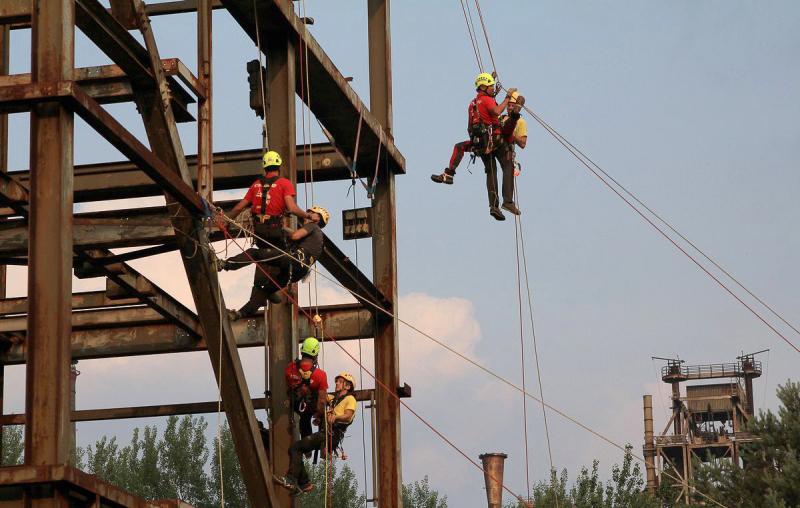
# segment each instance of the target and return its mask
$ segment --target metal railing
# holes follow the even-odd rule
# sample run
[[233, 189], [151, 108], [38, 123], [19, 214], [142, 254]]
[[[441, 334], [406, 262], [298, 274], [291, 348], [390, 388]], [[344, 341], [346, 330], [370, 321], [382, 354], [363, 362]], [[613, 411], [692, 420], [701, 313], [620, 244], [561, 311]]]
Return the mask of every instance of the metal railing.
[[762, 365], [760, 361], [754, 361], [744, 364], [740, 363], [725, 363], [689, 366], [681, 365], [668, 365], [661, 368], [662, 379], [674, 377], [678, 377], [686, 379], [702, 379], [732, 377], [744, 377], [746, 374], [760, 376], [762, 372]]

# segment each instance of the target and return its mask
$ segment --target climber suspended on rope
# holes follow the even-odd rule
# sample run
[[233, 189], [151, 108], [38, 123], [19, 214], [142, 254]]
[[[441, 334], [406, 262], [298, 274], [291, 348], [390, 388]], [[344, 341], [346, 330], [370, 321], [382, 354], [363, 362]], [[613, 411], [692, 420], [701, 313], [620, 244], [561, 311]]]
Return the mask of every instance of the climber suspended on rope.
[[264, 269], [255, 270], [253, 287], [249, 301], [237, 311], [231, 311], [231, 319], [253, 316], [268, 298], [271, 303], [281, 303], [279, 291], [288, 284], [301, 280], [308, 274], [310, 267], [323, 253], [324, 236], [321, 230], [330, 219], [330, 214], [325, 208], [314, 206], [306, 211], [303, 226], [294, 231], [287, 229], [280, 230], [282, 234], [288, 233], [288, 244], [283, 240], [283, 236], [277, 241], [268, 240], [272, 245], [264, 244], [264, 247], [253, 248], [225, 260], [217, 260], [217, 270], [237, 270], [255, 261]]
[[514, 170], [514, 177], [518, 176], [521, 172], [521, 165], [518, 161], [516, 155], [516, 148], [525, 149], [527, 142], [527, 125], [525, 120], [521, 116], [521, 110], [525, 102], [525, 98], [515, 91], [510, 94], [510, 99], [507, 108], [508, 114], [501, 116], [501, 131], [502, 143], [508, 146], [505, 155], [511, 159]]
[[279, 176], [280, 169], [282, 162], [281, 156], [275, 151], [267, 151], [262, 158], [262, 166], [265, 172], [249, 188], [244, 198], [236, 204], [232, 210], [226, 214], [228, 218], [234, 219], [249, 206], [251, 211], [254, 232], [256, 236], [256, 245], [260, 247], [268, 247], [266, 241], [275, 244], [284, 240], [282, 229], [282, 219], [285, 214], [290, 213], [295, 215], [300, 219], [308, 218], [308, 213], [298, 207], [295, 201], [296, 192], [290, 180]]
[[299, 415], [299, 427], [301, 439], [313, 434], [312, 421], [314, 417], [320, 418], [325, 413], [327, 399], [328, 381], [327, 374], [318, 365], [318, 356], [320, 349], [320, 343], [315, 337], [308, 337], [303, 341], [300, 358], [289, 363], [285, 370], [285, 377], [288, 391], [294, 412]]
[[357, 407], [357, 402], [353, 394], [356, 386], [355, 378], [349, 372], [343, 372], [335, 378], [335, 395], [328, 395], [328, 400], [325, 423], [319, 426], [321, 430], [296, 442], [289, 447], [290, 461], [289, 471], [282, 477], [275, 477], [275, 481], [285, 488], [292, 490], [295, 495], [311, 491], [313, 487], [310, 481], [303, 459], [304, 454], [318, 450], [322, 451], [324, 457], [329, 457], [336, 453], [344, 439], [346, 430], [353, 421]]
[[[503, 174], [503, 208], [515, 214], [520, 213], [513, 200], [513, 177], [514, 169], [512, 160], [507, 156], [509, 148], [502, 140], [508, 137], [501, 125], [500, 116], [509, 104], [516, 89], [509, 89], [508, 94], [499, 105], [495, 99], [498, 89], [493, 75], [488, 73], [480, 73], [475, 80], [477, 95], [471, 102], [468, 108], [468, 132], [470, 140], [455, 144], [450, 163], [442, 174], [430, 175], [433, 181], [438, 183], [453, 184], [455, 170], [466, 151], [480, 157], [485, 166], [487, 190], [491, 214], [497, 221], [506, 219], [499, 208], [499, 198], [497, 190], [497, 165], [499, 161]], [[513, 132], [515, 123], [508, 125], [508, 131]]]

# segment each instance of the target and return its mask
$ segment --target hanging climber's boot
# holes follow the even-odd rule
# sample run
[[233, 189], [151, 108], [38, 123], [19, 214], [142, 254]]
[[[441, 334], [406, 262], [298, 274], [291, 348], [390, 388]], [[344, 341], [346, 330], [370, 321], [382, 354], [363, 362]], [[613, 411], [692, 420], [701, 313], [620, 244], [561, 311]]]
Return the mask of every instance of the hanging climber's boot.
[[220, 272], [224, 270], [229, 270], [230, 268], [229, 262], [225, 259], [216, 258], [215, 261], [215, 265], [217, 272]]
[[437, 183], [441, 183], [451, 185], [454, 183], [454, 174], [448, 173], [448, 168], [446, 168], [444, 172], [440, 174], [435, 174], [431, 175], [431, 180]]
[[515, 204], [514, 202], [505, 202], [502, 204], [502, 208], [508, 211], [514, 215], [521, 215], [521, 212]]
[[490, 215], [494, 218], [499, 221], [504, 221], [505, 217], [499, 208], [492, 206], [489, 210]]

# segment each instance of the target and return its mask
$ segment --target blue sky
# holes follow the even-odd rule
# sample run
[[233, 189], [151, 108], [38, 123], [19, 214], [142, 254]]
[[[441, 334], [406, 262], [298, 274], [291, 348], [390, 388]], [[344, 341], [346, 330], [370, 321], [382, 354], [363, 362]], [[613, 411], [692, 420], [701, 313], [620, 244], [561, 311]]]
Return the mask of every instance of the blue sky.
[[[798, 253], [800, 129], [796, 120], [800, 114], [800, 5], [794, 2], [543, 2], [486, 0], [482, 4], [502, 82], [520, 89], [536, 112], [795, 324], [800, 320]], [[756, 382], [756, 406], [775, 408], [775, 385], [797, 375], [799, 356], [606, 189], [529, 117], [529, 146], [519, 154], [525, 170], [518, 182], [546, 400], [619, 442], [641, 447], [641, 394], [653, 393], [657, 428], [664, 427], [667, 387], [661, 388], [650, 355], [680, 356], [690, 363], [732, 362], [738, 353], [770, 348], [766, 375]], [[428, 175], [445, 167], [452, 144], [464, 138], [464, 117], [477, 70], [458, 1], [403, 0], [392, 3], [394, 140], [407, 159], [407, 174], [397, 178], [400, 315], [517, 383], [521, 379], [513, 221], [498, 223], [488, 216], [482, 169], [463, 162], [452, 188], [431, 184]], [[509, 453], [505, 478], [513, 491], [525, 491], [521, 397], [403, 328], [401, 375], [415, 390], [409, 403], [473, 457], [490, 450]], [[213, 399], [216, 395], [206, 355], [175, 356], [81, 363], [78, 405], [83, 408]], [[225, 12], [215, 13], [215, 151], [260, 147], [260, 125], [247, 107], [246, 61], [255, 58], [255, 49]], [[429, 475], [433, 485], [448, 496], [452, 506], [478, 506], [483, 495], [481, 474], [434, 436], [410, 414], [403, 413], [403, 468], [406, 481]], [[311, 31], [368, 105], [366, 8], [363, 2], [306, 0], [307, 15], [317, 19]], [[557, 416], [549, 418], [555, 465], [573, 471], [597, 457], [605, 469], [620, 458], [619, 452]], [[166, 31], [164, 19], [153, 21], [163, 57], [176, 56], [195, 69], [194, 15], [182, 15], [183, 24]], [[532, 479], [544, 479], [548, 465], [539, 408], [528, 404]], [[114, 150], [77, 121], [76, 163], [120, 159]], [[186, 299], [177, 257], [138, 265], [139, 269]], [[334, 212], [353, 206], [345, 182], [317, 185], [316, 200]], [[147, 421], [80, 425], [79, 441], [86, 445], [103, 432], [125, 433]], [[222, 280], [231, 307], [246, 297], [250, 271]], [[28, 71], [27, 33], [13, 33], [12, 72]], [[243, 352], [253, 394], [263, 390], [262, 360], [257, 352]], [[78, 66], [108, 63], [78, 35]], [[140, 137], [144, 132], [130, 105], [109, 107]], [[351, 465], [362, 475], [360, 424], [350, 436]], [[12, 146], [26, 146], [27, 117], [13, 115]], [[329, 372], [354, 367], [330, 345]], [[180, 126], [186, 153], [195, 152], [195, 125]], [[526, 325], [528, 390], [537, 389]], [[339, 293], [320, 279], [320, 301], [336, 301]], [[11, 168], [27, 168], [26, 148], [11, 154]], [[23, 271], [12, 270], [12, 294], [24, 293]], [[22, 368], [9, 369], [7, 394], [22, 378]], [[369, 272], [369, 246], [359, 242], [361, 268]], [[7, 397], [6, 411], [21, 410], [24, 400], [18, 395]], [[353, 255], [353, 242], [338, 242]], [[339, 225], [334, 222], [329, 233], [338, 238]], [[357, 205], [368, 204], [362, 189]], [[312, 141], [324, 140], [315, 129]]]

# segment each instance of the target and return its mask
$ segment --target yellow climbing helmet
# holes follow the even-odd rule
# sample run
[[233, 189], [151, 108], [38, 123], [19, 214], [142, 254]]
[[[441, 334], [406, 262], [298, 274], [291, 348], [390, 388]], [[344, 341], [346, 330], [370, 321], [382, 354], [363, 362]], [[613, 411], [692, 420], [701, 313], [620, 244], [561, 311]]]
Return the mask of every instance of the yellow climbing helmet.
[[480, 86], [484, 86], [490, 87], [495, 85], [495, 80], [491, 74], [487, 73], [481, 73], [476, 77], [475, 82], [475, 87], [477, 90]]
[[330, 219], [330, 213], [325, 208], [318, 206], [312, 206], [308, 211], [318, 214], [321, 218], [320, 227], [324, 227], [328, 223]]
[[281, 157], [276, 151], [269, 151], [263, 155], [262, 162], [262, 167], [266, 168], [274, 166], [279, 166], [283, 163]]
[[303, 342], [301, 348], [301, 353], [307, 355], [314, 357], [318, 357], [317, 356], [320, 350], [320, 342], [314, 337], [307, 337]]
[[345, 371], [336, 376], [335, 380], [338, 380], [340, 377], [351, 384], [351, 390], [355, 390], [356, 386], [356, 384], [354, 376], [348, 372]]

